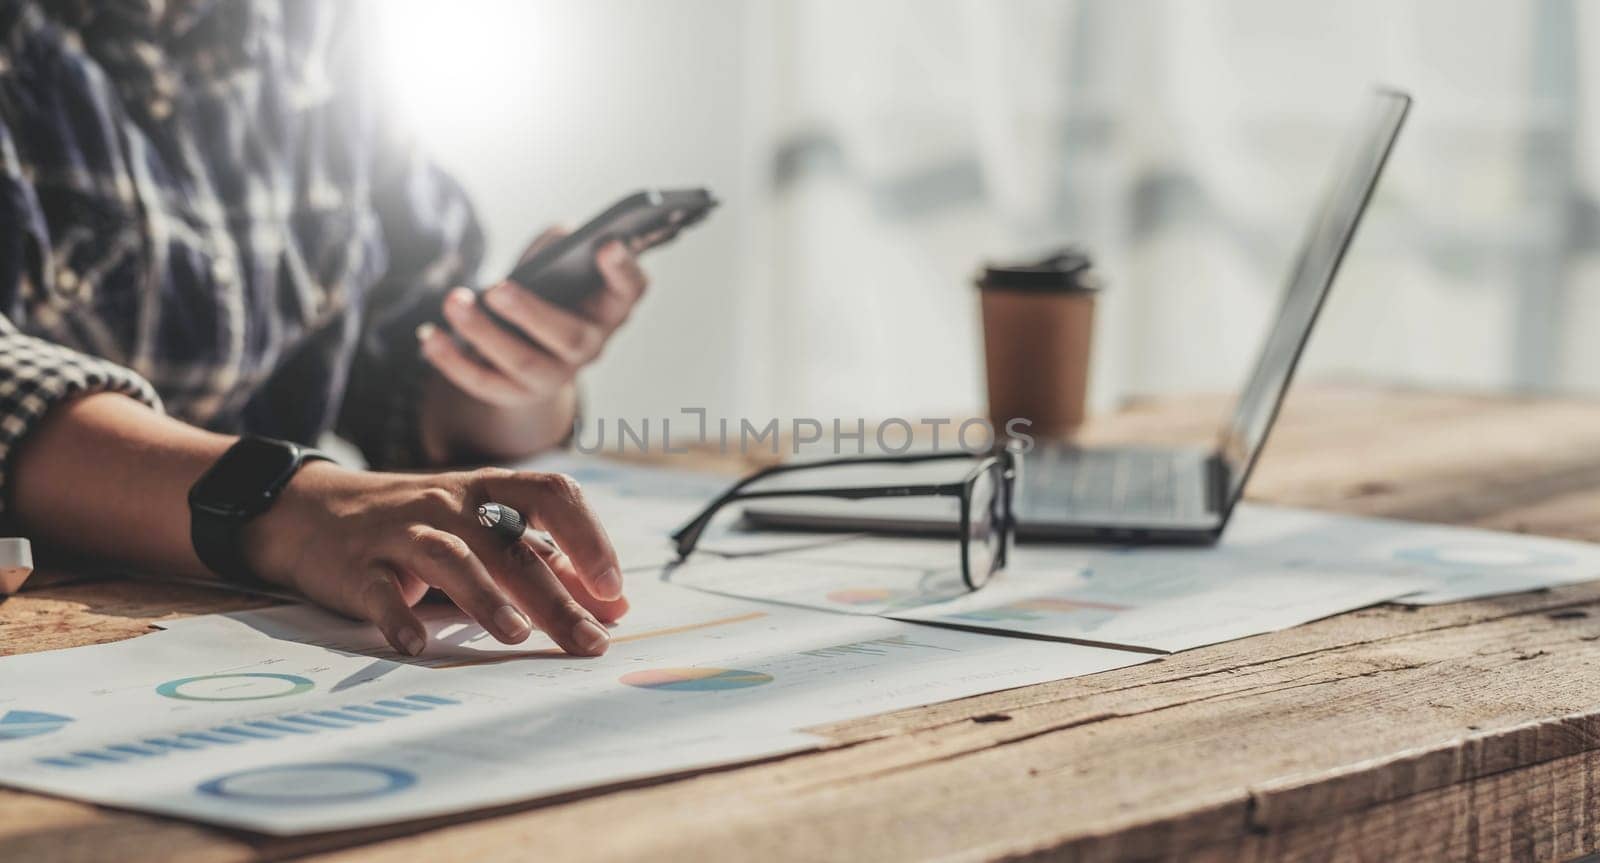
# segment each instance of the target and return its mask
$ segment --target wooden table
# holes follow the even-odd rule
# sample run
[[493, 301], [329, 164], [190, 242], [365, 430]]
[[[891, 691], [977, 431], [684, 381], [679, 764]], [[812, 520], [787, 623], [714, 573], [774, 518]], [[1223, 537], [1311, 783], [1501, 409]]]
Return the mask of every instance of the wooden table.
[[[437, 822], [289, 840], [272, 839], [0, 789], [0, 860], [80, 859], [236, 860], [306, 856], [317, 860], [734, 859], [742, 860], [1045, 857], [1092, 860], [1166, 855], [1188, 859], [1556, 860], [1596, 851], [1600, 811], [1600, 582], [1489, 600], [1414, 610], [1387, 605], [1284, 631], [1175, 655], [1144, 665], [831, 726], [826, 750], [742, 767], [590, 792]], [[1600, 541], [1600, 403], [1438, 395], [1350, 386], [1319, 386], [1292, 398], [1250, 493], [1258, 500]], [[0, 604], [0, 653], [128, 638], [159, 617], [236, 608], [249, 601], [208, 589], [97, 581], [48, 585]], [[1093, 427], [1094, 438], [1188, 439], [1210, 433], [1220, 401], [1199, 399], [1140, 404]]]

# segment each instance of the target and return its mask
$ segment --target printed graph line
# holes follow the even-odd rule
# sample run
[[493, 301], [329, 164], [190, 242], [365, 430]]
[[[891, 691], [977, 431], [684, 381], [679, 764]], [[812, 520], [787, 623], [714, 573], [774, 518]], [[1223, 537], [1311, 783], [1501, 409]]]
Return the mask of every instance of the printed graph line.
[[1123, 611], [1131, 610], [1132, 606], [1103, 602], [1055, 597], [1037, 597], [985, 608], [947, 615], [949, 619], [986, 622], [1021, 621], [1027, 622], [1043, 620], [1055, 617], [1074, 617], [1084, 624], [1103, 623]]
[[286, 713], [259, 720], [241, 720], [197, 731], [183, 732], [109, 744], [105, 746], [35, 759], [39, 765], [67, 769], [81, 769], [101, 765], [119, 764], [166, 756], [176, 751], [193, 751], [258, 741], [325, 733], [399, 719], [460, 704], [457, 699], [427, 694], [413, 694], [334, 708]]
[[830, 646], [801, 652], [802, 655], [825, 658], [855, 655], [885, 655], [897, 649], [922, 649], [949, 652], [960, 652], [956, 649], [917, 641], [906, 635], [897, 635], [888, 637]]
[[[766, 617], [768, 613], [757, 611], [734, 616], [679, 626], [656, 629], [614, 637], [610, 643], [618, 644], [663, 637], [750, 621]], [[562, 657], [567, 655], [558, 648], [544, 648], [537, 650], [486, 654], [485, 656], [465, 659], [443, 659], [419, 663], [431, 668], [445, 669], [493, 664], [521, 659], [539, 657]]]
[[669, 692], [716, 692], [746, 689], [771, 683], [774, 679], [772, 675], [753, 670], [698, 667], [649, 669], [631, 672], [620, 677], [619, 682], [636, 688]]

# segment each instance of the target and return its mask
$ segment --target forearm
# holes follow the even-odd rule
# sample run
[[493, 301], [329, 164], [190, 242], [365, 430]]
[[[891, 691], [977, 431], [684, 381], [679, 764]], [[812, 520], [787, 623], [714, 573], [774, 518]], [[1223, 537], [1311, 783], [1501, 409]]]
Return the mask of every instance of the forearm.
[[[616, 621], [627, 610], [615, 551], [574, 485], [564, 477], [496, 469], [428, 475], [352, 471], [315, 461], [294, 475], [275, 504], [243, 529], [239, 549], [251, 573], [350, 616], [374, 622], [395, 648], [413, 656], [423, 649], [429, 636], [411, 608], [431, 587], [439, 590], [506, 644], [521, 642], [536, 624], [570, 654], [598, 655], [610, 642], [602, 622]], [[160, 573], [202, 577], [208, 572], [190, 549], [187, 493], [236, 439], [186, 426], [121, 395], [99, 393], [56, 404], [22, 441], [12, 456], [11, 505], [30, 537], [86, 555]], [[466, 515], [475, 502], [498, 500], [533, 517], [560, 544], [505, 541]]]
[[423, 449], [430, 462], [436, 465], [510, 462], [559, 446], [570, 435], [577, 409], [577, 386], [569, 383], [548, 399], [513, 407], [497, 406], [471, 397], [438, 375], [432, 374], [424, 388], [421, 421]]
[[55, 406], [24, 440], [11, 459], [10, 509], [28, 537], [49, 547], [158, 572], [197, 577], [210, 576], [190, 547], [187, 494], [190, 487], [236, 438], [207, 432], [163, 415], [124, 395], [96, 392]]

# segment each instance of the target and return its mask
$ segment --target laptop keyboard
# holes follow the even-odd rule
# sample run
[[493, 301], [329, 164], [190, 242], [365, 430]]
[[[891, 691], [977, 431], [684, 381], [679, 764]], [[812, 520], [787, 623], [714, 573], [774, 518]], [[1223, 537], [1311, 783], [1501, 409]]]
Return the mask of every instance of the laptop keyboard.
[[1189, 454], [1158, 450], [1082, 450], [1059, 447], [1043, 447], [1024, 455], [1023, 493], [1028, 511], [1043, 515], [1055, 513], [1092, 514], [1105, 513], [1161, 519], [1199, 515], [1204, 507], [1204, 460]]

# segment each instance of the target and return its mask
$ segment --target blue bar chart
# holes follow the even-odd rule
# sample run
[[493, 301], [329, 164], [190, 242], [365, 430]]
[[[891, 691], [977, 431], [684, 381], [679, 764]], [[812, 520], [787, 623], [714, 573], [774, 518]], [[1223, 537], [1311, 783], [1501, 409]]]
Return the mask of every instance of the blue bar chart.
[[75, 770], [163, 757], [178, 752], [233, 746], [254, 741], [272, 740], [335, 732], [346, 729], [399, 720], [422, 713], [448, 708], [460, 704], [459, 700], [437, 695], [413, 694], [332, 708], [283, 713], [260, 719], [236, 721], [203, 729], [121, 742], [35, 759], [38, 764], [49, 767]]

